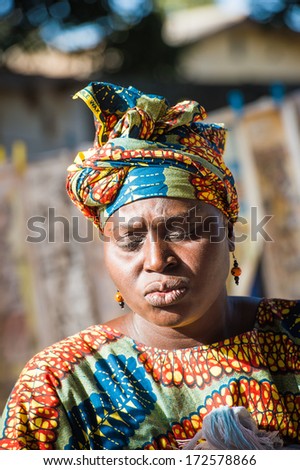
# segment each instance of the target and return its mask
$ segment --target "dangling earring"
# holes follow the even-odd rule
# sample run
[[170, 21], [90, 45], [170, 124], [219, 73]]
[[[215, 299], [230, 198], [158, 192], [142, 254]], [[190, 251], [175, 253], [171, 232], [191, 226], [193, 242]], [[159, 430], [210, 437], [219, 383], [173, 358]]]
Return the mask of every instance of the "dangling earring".
[[118, 302], [121, 308], [124, 309], [124, 304], [125, 306], [124, 300], [120, 292], [119, 291], [118, 289], [115, 295], [115, 301]]
[[239, 267], [238, 262], [235, 257], [234, 252], [233, 255], [233, 260], [234, 258], [233, 268], [231, 269], [231, 273], [234, 278], [234, 280], [237, 286], [239, 283], [239, 277], [241, 276], [242, 272], [241, 268]]

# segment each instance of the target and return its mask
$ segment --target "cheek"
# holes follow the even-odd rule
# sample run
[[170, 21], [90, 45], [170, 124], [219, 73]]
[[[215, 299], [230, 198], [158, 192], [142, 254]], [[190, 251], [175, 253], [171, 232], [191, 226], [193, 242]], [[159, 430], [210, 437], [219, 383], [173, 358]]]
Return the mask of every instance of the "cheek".
[[187, 261], [191, 267], [197, 278], [200, 278], [202, 282], [214, 282], [214, 285], [218, 278], [222, 282], [227, 278], [229, 267], [229, 253], [227, 244], [222, 242], [218, 243], [205, 242], [198, 246], [198, 249], [190, 253], [189, 262]]
[[118, 261], [118, 259], [115, 255], [110, 243], [107, 243], [104, 247], [104, 260], [106, 268], [113, 282], [117, 285], [118, 283], [118, 279], [120, 276], [120, 269]]
[[229, 270], [229, 252], [227, 243], [220, 243], [213, 246], [212, 253], [210, 257], [210, 261], [213, 266], [212, 266], [215, 279], [219, 279], [221, 283], [225, 282], [227, 278]]
[[115, 285], [119, 288], [121, 292], [129, 286], [133, 285], [135, 274], [135, 270], [132, 262], [127, 256], [125, 260], [123, 255], [110, 243], [104, 247], [104, 260], [106, 267], [107, 271]]

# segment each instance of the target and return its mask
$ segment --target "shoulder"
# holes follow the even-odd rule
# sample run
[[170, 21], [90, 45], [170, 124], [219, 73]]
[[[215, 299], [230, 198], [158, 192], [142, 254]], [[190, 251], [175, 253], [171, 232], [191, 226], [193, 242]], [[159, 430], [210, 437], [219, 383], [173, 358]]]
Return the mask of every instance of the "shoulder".
[[292, 312], [295, 313], [297, 312], [300, 313], [300, 300], [296, 299], [271, 298], [261, 297], [263, 298], [248, 296], [235, 296], [230, 298], [232, 303], [235, 307], [235, 308], [241, 312], [244, 311], [245, 313], [252, 312], [256, 316], [263, 312], [267, 312], [268, 311], [273, 313], [273, 315], [282, 316], [286, 316]]
[[230, 297], [231, 304], [233, 305], [235, 313], [235, 319], [243, 324], [242, 326], [245, 331], [250, 330], [255, 326], [262, 328], [274, 325], [283, 329], [293, 336], [300, 336], [299, 330], [300, 328], [300, 301], [280, 298], [262, 298], [247, 296], [242, 296], [238, 297]]
[[[35, 449], [51, 449], [55, 444], [60, 422], [67, 426], [69, 418], [66, 414], [66, 404], [72, 395], [71, 400], [81, 398], [83, 393], [86, 398], [87, 384], [92, 390], [96, 389], [94, 373], [90, 366], [95, 359], [93, 355], [97, 353], [97, 361], [102, 354], [97, 352], [106, 345], [114, 344], [122, 335], [107, 325], [96, 325], [88, 328], [74, 335], [68, 337], [46, 348], [37, 354], [26, 364], [10, 394], [0, 424], [0, 448], [18, 449], [22, 448]], [[71, 385], [73, 393], [68, 392]], [[1, 441], [1, 432], [4, 437]], [[67, 380], [71, 377], [71, 383]]]
[[14, 404], [21, 403], [28, 407], [28, 400], [32, 400], [35, 397], [39, 397], [38, 401], [45, 404], [47, 401], [53, 403], [57, 401], [56, 395], [58, 389], [62, 388], [62, 383], [68, 376], [74, 372], [78, 365], [92, 356], [107, 344], [117, 341], [122, 335], [106, 325], [94, 325], [74, 335], [68, 337], [52, 345], [47, 347], [40, 352], [34, 355], [27, 363], [21, 372], [10, 396], [10, 407]]
[[259, 302], [257, 308], [257, 314], [258, 320], [263, 321], [263, 319], [268, 320], [275, 318], [284, 319], [292, 315], [299, 315], [300, 311], [300, 301], [298, 300], [287, 299], [279, 298], [262, 298]]
[[300, 337], [300, 301], [295, 299], [296, 300], [277, 298], [264, 298], [259, 302], [257, 313], [257, 322], [261, 328], [270, 325], [276, 325], [279, 331], [291, 337], [299, 339]]
[[78, 333], [68, 337], [47, 347], [35, 355], [30, 359], [21, 373], [21, 377], [35, 376], [47, 374], [55, 377], [55, 382], [59, 382], [63, 378], [69, 373], [73, 371], [76, 366], [85, 359], [93, 355], [105, 345], [117, 341], [122, 335], [107, 325], [94, 325]]

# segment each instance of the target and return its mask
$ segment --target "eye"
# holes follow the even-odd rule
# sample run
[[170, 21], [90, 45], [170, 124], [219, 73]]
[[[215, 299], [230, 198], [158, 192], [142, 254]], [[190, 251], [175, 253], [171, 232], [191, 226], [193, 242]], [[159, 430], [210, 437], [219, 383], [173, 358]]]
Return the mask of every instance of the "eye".
[[127, 251], [137, 251], [142, 245], [144, 241], [145, 237], [145, 235], [141, 234], [126, 234], [118, 239], [116, 242], [119, 248], [120, 247], [122, 250]]
[[179, 230], [181, 231], [173, 232], [168, 232], [166, 235], [165, 239], [170, 241], [177, 242], [181, 241], [185, 239], [187, 235], [183, 230]]
[[201, 238], [202, 238], [203, 234], [203, 229], [202, 224], [188, 224], [185, 226], [180, 227], [176, 230], [168, 230], [166, 234], [166, 240], [169, 240], [173, 242], [187, 241], [194, 240]]

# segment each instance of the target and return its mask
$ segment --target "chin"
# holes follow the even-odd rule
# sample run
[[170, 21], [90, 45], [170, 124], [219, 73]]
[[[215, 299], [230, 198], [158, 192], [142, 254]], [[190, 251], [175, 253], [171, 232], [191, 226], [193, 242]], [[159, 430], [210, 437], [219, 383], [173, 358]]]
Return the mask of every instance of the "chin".
[[[170, 309], [161, 309], [151, 313], [149, 317], [145, 317], [149, 322], [157, 326], [161, 327], [174, 328], [186, 325], [187, 321], [186, 309], [181, 309], [181, 314], [170, 307]], [[185, 312], [184, 315], [182, 312]]]

